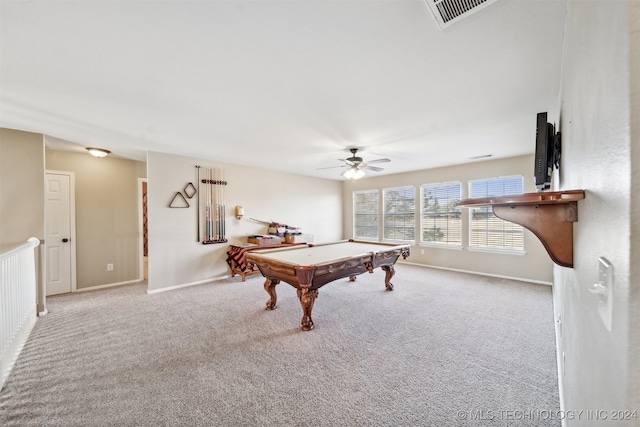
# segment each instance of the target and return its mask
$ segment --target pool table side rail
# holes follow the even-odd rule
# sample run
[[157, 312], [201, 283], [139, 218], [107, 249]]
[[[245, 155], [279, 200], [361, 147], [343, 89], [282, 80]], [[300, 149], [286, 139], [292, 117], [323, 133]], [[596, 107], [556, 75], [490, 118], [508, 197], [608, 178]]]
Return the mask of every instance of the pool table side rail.
[[[409, 255], [410, 248], [408, 244], [395, 244], [348, 240], [321, 244], [308, 244], [290, 248], [278, 248], [253, 251], [251, 252], [260, 256], [263, 259], [270, 259], [279, 262], [293, 265], [308, 266], [321, 266], [327, 264], [333, 264], [349, 260], [357, 257], [368, 256], [378, 253], [385, 253], [397, 249], [402, 249], [404, 259]], [[308, 257], [304, 255], [304, 248], [309, 248], [311, 252]], [[330, 251], [333, 246], [336, 250]], [[359, 247], [358, 252], [354, 250]]]
[[305, 266], [295, 263], [283, 262], [268, 255], [275, 255], [274, 252], [286, 251], [290, 248], [265, 251], [257, 251], [247, 254], [247, 262], [256, 265], [265, 278], [272, 280], [282, 280], [299, 289], [301, 285], [311, 284], [310, 289], [317, 289], [330, 282], [341, 278], [355, 276], [368, 272], [372, 273], [375, 268], [394, 265], [400, 256], [406, 258], [409, 254], [411, 248], [407, 245], [400, 245], [384, 244], [388, 247], [380, 251], [357, 254], [325, 262]]

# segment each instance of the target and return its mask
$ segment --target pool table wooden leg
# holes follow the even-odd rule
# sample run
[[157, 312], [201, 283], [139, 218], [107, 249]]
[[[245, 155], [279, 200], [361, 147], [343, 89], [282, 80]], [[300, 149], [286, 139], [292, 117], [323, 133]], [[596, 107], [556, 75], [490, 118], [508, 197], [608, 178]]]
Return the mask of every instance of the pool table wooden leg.
[[303, 287], [297, 290], [297, 294], [300, 300], [302, 306], [303, 314], [302, 321], [301, 319], [302, 330], [309, 331], [313, 329], [314, 325], [311, 314], [315, 300], [318, 294], [318, 290], [311, 290], [307, 287]]
[[394, 276], [395, 272], [394, 268], [391, 264], [390, 266], [384, 266], [380, 267], [386, 272], [385, 278], [385, 282], [386, 290], [391, 291], [393, 290], [393, 286], [390, 281], [393, 276]]
[[275, 290], [276, 285], [280, 283], [280, 280], [276, 279], [271, 279], [267, 278], [264, 284], [265, 291], [269, 294], [270, 298], [266, 304], [266, 310], [273, 310], [277, 307], [276, 305], [277, 299], [276, 288]]

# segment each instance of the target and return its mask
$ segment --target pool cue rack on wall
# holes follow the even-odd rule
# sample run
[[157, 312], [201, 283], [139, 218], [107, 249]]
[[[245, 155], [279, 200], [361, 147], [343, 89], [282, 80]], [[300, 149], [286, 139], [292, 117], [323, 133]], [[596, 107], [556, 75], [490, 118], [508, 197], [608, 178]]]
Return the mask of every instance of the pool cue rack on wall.
[[[198, 195], [203, 194], [202, 200], [198, 196], [198, 238], [200, 241], [200, 211], [204, 211], [203, 219], [204, 223], [204, 237], [201, 239], [203, 244], [225, 243], [228, 241], [225, 236], [226, 231], [225, 220], [226, 215], [224, 191], [227, 183], [224, 179], [223, 170], [218, 168], [202, 168], [202, 177], [200, 167], [196, 166], [198, 170], [198, 185], [204, 189], [197, 192]], [[200, 206], [202, 202], [204, 206]]]

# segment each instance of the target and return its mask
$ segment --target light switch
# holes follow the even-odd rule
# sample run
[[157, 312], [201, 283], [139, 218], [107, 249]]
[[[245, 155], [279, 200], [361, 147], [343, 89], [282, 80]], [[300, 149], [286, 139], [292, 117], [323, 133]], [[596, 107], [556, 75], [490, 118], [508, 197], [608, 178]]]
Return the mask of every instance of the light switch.
[[611, 331], [612, 327], [612, 314], [613, 292], [613, 266], [606, 258], [601, 257], [598, 259], [599, 263], [599, 269], [598, 282], [591, 286], [590, 292], [598, 296], [597, 310], [607, 330]]

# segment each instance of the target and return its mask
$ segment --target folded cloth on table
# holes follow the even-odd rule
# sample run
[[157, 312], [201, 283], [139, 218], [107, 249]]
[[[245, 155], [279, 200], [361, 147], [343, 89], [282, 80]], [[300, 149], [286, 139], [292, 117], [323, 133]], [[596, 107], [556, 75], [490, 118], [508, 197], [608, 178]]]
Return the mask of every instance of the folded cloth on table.
[[278, 238], [278, 243], [274, 243], [273, 245], [255, 245], [247, 247], [231, 246], [227, 253], [228, 257], [227, 257], [226, 261], [232, 270], [234, 269], [234, 263], [235, 265], [235, 269], [244, 272], [247, 268], [245, 253], [248, 251], [260, 249], [266, 249], [275, 247], [284, 246], [283, 245]]

